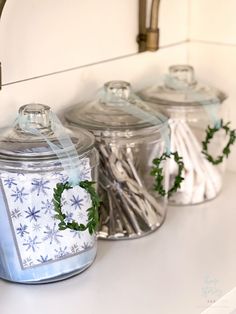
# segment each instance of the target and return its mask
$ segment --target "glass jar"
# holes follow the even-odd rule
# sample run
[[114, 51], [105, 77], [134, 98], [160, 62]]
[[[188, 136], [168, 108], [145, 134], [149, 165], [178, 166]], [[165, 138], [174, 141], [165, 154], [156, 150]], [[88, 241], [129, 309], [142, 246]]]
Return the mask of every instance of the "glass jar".
[[[99, 179], [99, 195], [102, 200], [100, 211], [100, 222], [98, 236], [104, 239], [124, 239], [137, 238], [147, 234], [161, 226], [166, 214], [166, 197], [158, 196], [153, 188], [154, 180], [150, 174], [153, 158], [162, 155], [165, 150], [165, 138], [169, 131], [166, 117], [156, 114], [150, 113], [146, 104], [133, 94], [129, 83], [121, 81], [112, 81], [105, 84], [103, 89], [93, 101], [76, 105], [65, 114], [65, 119], [70, 125], [82, 127], [92, 132], [96, 139], [96, 147], [100, 156]], [[168, 176], [165, 176], [163, 184], [168, 187]]]
[[[197, 82], [194, 74], [194, 70], [191, 66], [185, 65], [178, 65], [169, 67], [169, 75], [166, 76], [164, 81], [157, 85], [146, 89], [139, 93], [141, 98], [152, 103], [151, 108], [168, 116], [171, 133], [171, 150], [177, 151], [183, 157], [184, 167], [183, 175], [184, 180], [180, 189], [169, 199], [169, 203], [178, 205], [189, 204], [197, 204], [215, 198], [222, 188], [222, 178], [225, 167], [225, 160], [223, 152], [233, 131], [227, 130], [227, 124], [225, 123], [227, 116], [227, 110], [223, 103], [226, 98], [225, 94], [217, 89]], [[175, 176], [176, 172], [176, 168], [172, 163], [170, 166], [170, 177]]]
[[[94, 144], [94, 137], [86, 131], [76, 129], [76, 133], [71, 130], [65, 130], [47, 106], [39, 104], [30, 104], [20, 107], [19, 115], [13, 127], [6, 130], [2, 133], [0, 140], [0, 233], [0, 277], [10, 281], [24, 283], [43, 283], [61, 280], [77, 274], [90, 266], [96, 256], [96, 236], [86, 230], [82, 232], [68, 229], [60, 231], [59, 225], [60, 221], [55, 217], [55, 190], [59, 184], [68, 184], [70, 173], [73, 170], [81, 180], [97, 180], [97, 172], [98, 156]], [[61, 197], [61, 204], [64, 217], [66, 222], [77, 221], [81, 223], [87, 223], [87, 210], [91, 205], [90, 196], [87, 191], [79, 186], [74, 187], [64, 191]], [[69, 167], [72, 161], [73, 169]]]

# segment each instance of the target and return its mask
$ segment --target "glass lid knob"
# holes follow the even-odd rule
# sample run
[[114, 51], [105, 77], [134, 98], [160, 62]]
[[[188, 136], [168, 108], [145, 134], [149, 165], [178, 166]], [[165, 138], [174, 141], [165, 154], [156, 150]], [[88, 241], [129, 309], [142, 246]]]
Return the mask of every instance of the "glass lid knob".
[[114, 102], [121, 102], [130, 98], [131, 91], [131, 87], [130, 83], [123, 81], [110, 81], [105, 84], [104, 87], [106, 95], [106, 99], [109, 101]]
[[[182, 86], [183, 88], [192, 86], [196, 84], [195, 75], [193, 67], [188, 65], [175, 65], [169, 67], [169, 79], [166, 80], [165, 83], [166, 86], [173, 89], [178, 89]], [[176, 83], [176, 87], [175, 85]]]
[[32, 128], [41, 130], [45, 129], [45, 131], [50, 131], [51, 129], [50, 111], [50, 107], [45, 105], [39, 104], [35, 103], [37, 104], [28, 104], [20, 107], [19, 112], [20, 129], [21, 128], [25, 130], [26, 129]]

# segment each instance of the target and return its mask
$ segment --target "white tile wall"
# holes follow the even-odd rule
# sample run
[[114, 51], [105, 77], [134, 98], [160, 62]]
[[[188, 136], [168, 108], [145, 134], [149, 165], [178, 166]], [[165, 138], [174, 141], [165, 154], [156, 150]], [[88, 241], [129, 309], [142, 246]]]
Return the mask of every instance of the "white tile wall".
[[[3, 82], [8, 83], [49, 73], [92, 63], [134, 53], [138, 50], [136, 39], [138, 31], [138, 0], [60, 0], [41, 1], [35, 0], [8, 0], [4, 9], [0, 27], [0, 57], [3, 67]], [[188, 0], [170, 0], [163, 2], [161, 9], [161, 27], [162, 31], [161, 46], [185, 40], [187, 27], [186, 23], [187, 7]]]
[[162, 0], [160, 3], [160, 12], [159, 16], [160, 30], [160, 45], [161, 47], [186, 40], [188, 37], [188, 30], [189, 8], [189, 0]]
[[4, 126], [12, 122], [16, 115], [18, 107], [23, 104], [34, 102], [40, 102], [49, 105], [57, 112], [80, 101], [84, 98], [88, 98], [95, 92], [107, 81], [116, 79], [130, 81], [133, 85], [134, 89], [140, 89], [150, 84], [154, 83], [159, 75], [163, 74], [171, 63], [183, 63], [186, 59], [186, 49], [185, 45], [178, 45], [174, 47], [162, 49], [155, 53], [149, 53], [137, 54], [136, 56], [128, 57], [119, 60], [102, 63], [96, 65], [45, 77], [26, 81], [4, 86], [0, 94], [1, 111], [0, 120], [0, 127]]
[[104, 0], [88, 0], [84, 1], [72, 0], [52, 0], [48, 1], [28, 0], [12, 0], [7, 2], [3, 14], [1, 29], [1, 58], [3, 65], [3, 78], [4, 82], [10, 82], [58, 71], [80, 65], [86, 64], [136, 52], [137, 48], [135, 38], [138, 22], [135, 18], [137, 16], [138, 4], [137, 0], [118, 0], [114, 1]]
[[190, 0], [190, 36], [192, 40], [201, 40], [206, 41], [223, 43], [236, 45], [236, 20], [235, 16], [236, 12], [236, 0]]

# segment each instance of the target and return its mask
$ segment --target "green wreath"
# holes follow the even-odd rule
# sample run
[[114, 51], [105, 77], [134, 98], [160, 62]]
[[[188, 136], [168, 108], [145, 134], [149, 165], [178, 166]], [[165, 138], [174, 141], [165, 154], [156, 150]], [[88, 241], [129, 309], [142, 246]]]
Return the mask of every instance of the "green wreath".
[[95, 182], [90, 181], [86, 180], [81, 182], [77, 184], [79, 186], [87, 191], [91, 197], [92, 205], [91, 207], [87, 209], [88, 221], [86, 225], [80, 224], [74, 220], [71, 222], [65, 222], [66, 216], [62, 211], [62, 195], [65, 190], [73, 189], [73, 186], [69, 182], [63, 183], [58, 183], [54, 189], [53, 200], [54, 208], [57, 215], [53, 216], [61, 222], [58, 224], [59, 230], [71, 229], [77, 231], [83, 231], [88, 230], [91, 235], [96, 231], [99, 220], [98, 209], [100, 204], [100, 200], [98, 196], [94, 187], [93, 186]]
[[[158, 192], [163, 197], [167, 195], [169, 197], [168, 198], [181, 187], [181, 182], [185, 179], [182, 177], [182, 173], [184, 168], [183, 158], [179, 156], [178, 152], [167, 154], [169, 153], [163, 153], [163, 155], [159, 158], [155, 158], [153, 161], [153, 165], [154, 165], [151, 171], [151, 175], [155, 177], [155, 179], [154, 190]], [[177, 163], [178, 167], [178, 172], [176, 176], [172, 187], [167, 191], [165, 189], [163, 185], [164, 176], [163, 171], [163, 169], [160, 164], [168, 158], [171, 158], [171, 156], [174, 156], [174, 161]]]
[[[231, 152], [230, 147], [235, 143], [236, 137], [236, 130], [231, 130], [229, 126], [231, 122], [229, 122], [225, 124], [224, 125], [223, 120], [220, 121], [220, 126], [216, 126], [212, 128], [209, 125], [206, 131], [206, 137], [204, 141], [202, 143], [202, 152], [206, 157], [208, 161], [215, 165], [222, 163], [225, 157], [228, 158], [228, 157]], [[220, 155], [214, 159], [209, 153], [208, 150], [208, 146], [215, 134], [217, 132], [222, 129], [225, 130], [226, 135], [228, 135], [229, 139], [227, 143], [222, 152], [222, 155]]]

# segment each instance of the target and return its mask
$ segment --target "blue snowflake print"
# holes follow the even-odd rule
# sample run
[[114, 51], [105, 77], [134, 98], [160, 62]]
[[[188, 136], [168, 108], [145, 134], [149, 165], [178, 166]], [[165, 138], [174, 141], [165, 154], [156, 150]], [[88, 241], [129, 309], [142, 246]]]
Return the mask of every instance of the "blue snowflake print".
[[65, 222], [67, 223], [71, 223], [73, 220], [73, 213], [69, 212], [66, 212], [65, 215], [66, 215]]
[[84, 169], [80, 174], [80, 181], [89, 180], [91, 179], [91, 170], [89, 169]]
[[43, 238], [44, 242], [45, 240], [49, 240], [51, 245], [54, 241], [58, 244], [60, 244], [60, 240], [58, 240], [64, 236], [58, 233], [60, 233], [60, 232], [57, 227], [57, 225], [55, 222], [53, 228], [52, 228], [48, 225], [46, 226], [46, 230], [48, 230], [43, 232], [47, 235]]
[[62, 197], [61, 202], [62, 206], [64, 206], [68, 203], [67, 202], [66, 198]]
[[48, 258], [48, 255], [44, 256], [40, 255], [40, 258], [36, 260], [40, 263], [45, 263], [50, 261], [52, 260]]
[[67, 182], [69, 177], [66, 175], [60, 172], [54, 172], [52, 175], [58, 180], [62, 183], [63, 183]]
[[15, 193], [10, 195], [15, 198], [14, 201], [15, 202], [20, 201], [20, 203], [24, 203], [23, 202], [26, 198], [24, 197], [28, 195], [28, 193], [24, 193], [24, 187], [21, 189], [20, 190], [17, 186], [15, 190], [13, 190], [13, 193]]
[[80, 210], [82, 205], [83, 207], [83, 201], [82, 197], [81, 200], [79, 195], [77, 196], [73, 195], [72, 198], [71, 200], [70, 198], [71, 203], [71, 207], [72, 206], [76, 207], [74, 209], [76, 210], [78, 207]]
[[23, 266], [25, 267], [29, 267], [33, 265], [33, 261], [31, 257], [30, 256], [26, 258], [23, 260]]
[[42, 193], [45, 195], [47, 195], [47, 190], [50, 190], [50, 187], [47, 186], [49, 182], [49, 180], [45, 180], [42, 178], [40, 179], [33, 179], [31, 184], [33, 187], [31, 191], [34, 192], [36, 191], [37, 192], [37, 196], [39, 196], [41, 192]]
[[80, 211], [78, 215], [78, 219], [81, 220], [83, 220], [86, 216], [84, 212]]
[[17, 219], [21, 217], [22, 215], [21, 211], [17, 208], [17, 209], [12, 210], [11, 213], [11, 218]]
[[75, 244], [71, 246], [71, 253], [74, 254], [79, 253], [80, 250], [78, 245], [76, 242]]
[[20, 226], [15, 230], [17, 230], [17, 234], [21, 236], [19, 237], [24, 237], [25, 234], [29, 234], [28, 230], [27, 232], [28, 226], [26, 225], [22, 225], [20, 222]]
[[54, 210], [54, 206], [52, 201], [49, 201], [47, 198], [46, 202], [43, 201], [41, 202], [43, 206], [41, 208], [42, 210], [46, 210], [44, 212], [44, 214], [50, 213], [48, 214], [52, 215], [52, 211]]
[[33, 219], [35, 221], [37, 222], [37, 219], [41, 217], [38, 215], [40, 211], [41, 210], [37, 210], [36, 211], [35, 206], [32, 208], [28, 207], [28, 211], [26, 211], [24, 212], [28, 215], [24, 218], [29, 218], [31, 223]]
[[8, 188], [12, 188], [12, 186], [16, 186], [17, 185], [15, 181], [17, 181], [13, 178], [10, 177], [4, 180], [4, 185], [8, 187]]
[[89, 166], [88, 159], [84, 158], [86, 159], [82, 159], [80, 163], [82, 167], [83, 166], [85, 168]]
[[62, 183], [64, 183], [68, 182], [69, 178], [67, 175], [60, 174], [62, 175], [59, 177], [59, 181]]
[[57, 249], [53, 250], [56, 252], [55, 258], [57, 259], [62, 258], [68, 255], [69, 253], [67, 250], [67, 246], [66, 246], [63, 248], [60, 247], [57, 251]]
[[73, 234], [73, 238], [79, 238], [80, 239], [81, 238], [81, 234], [80, 231], [72, 230], [69, 231]]
[[36, 232], [40, 232], [41, 228], [42, 228], [41, 225], [36, 223], [36, 224], [33, 225], [33, 231]]
[[82, 246], [80, 247], [85, 250], [86, 250], [90, 248], [91, 248], [91, 246], [88, 242], [84, 242]]
[[27, 246], [26, 251], [30, 250], [31, 248], [34, 253], [37, 247], [38, 249], [38, 244], [42, 243], [41, 242], [37, 242], [37, 237], [36, 235], [33, 239], [29, 236], [25, 243], [23, 243], [23, 246]]
[[86, 193], [84, 197], [84, 200], [86, 203], [90, 203], [91, 205], [91, 198], [89, 193]]

